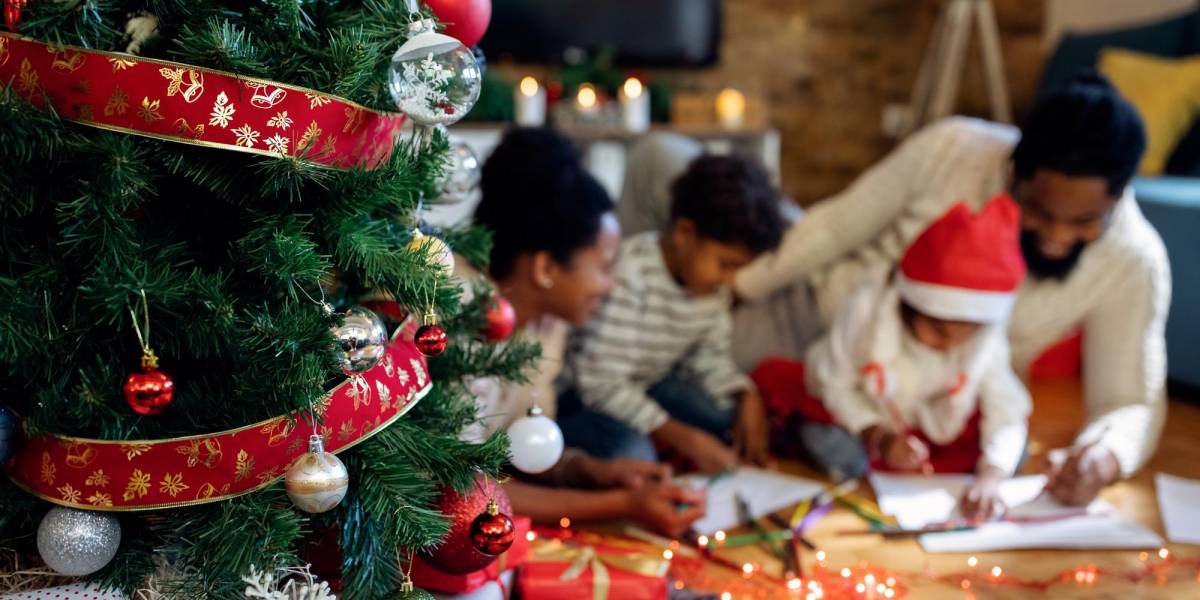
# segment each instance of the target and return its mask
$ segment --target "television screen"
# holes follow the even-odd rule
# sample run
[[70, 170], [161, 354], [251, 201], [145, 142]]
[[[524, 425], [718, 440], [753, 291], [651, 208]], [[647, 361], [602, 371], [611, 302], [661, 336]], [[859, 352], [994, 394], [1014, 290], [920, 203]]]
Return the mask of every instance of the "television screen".
[[711, 65], [717, 61], [721, 20], [721, 0], [493, 0], [493, 15], [488, 31], [480, 44], [487, 55], [496, 59], [511, 58], [520, 62], [558, 63], [581, 51], [590, 56], [605, 49], [613, 51], [615, 64], [628, 67], [697, 67]]

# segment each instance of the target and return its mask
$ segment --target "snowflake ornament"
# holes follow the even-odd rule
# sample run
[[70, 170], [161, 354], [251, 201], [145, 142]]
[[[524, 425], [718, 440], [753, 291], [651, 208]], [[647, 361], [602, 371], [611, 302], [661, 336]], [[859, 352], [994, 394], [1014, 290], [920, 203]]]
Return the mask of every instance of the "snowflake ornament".
[[473, 107], [479, 96], [482, 73], [472, 52], [454, 38], [434, 32], [433, 21], [425, 20], [410, 24], [411, 37], [394, 54], [389, 75], [389, 90], [398, 108], [419, 125], [428, 126], [452, 124], [462, 118]]

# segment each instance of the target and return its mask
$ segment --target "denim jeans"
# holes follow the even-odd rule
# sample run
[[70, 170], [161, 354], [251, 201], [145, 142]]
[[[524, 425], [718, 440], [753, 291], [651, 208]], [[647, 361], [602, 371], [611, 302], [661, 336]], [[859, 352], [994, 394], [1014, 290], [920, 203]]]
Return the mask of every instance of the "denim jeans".
[[[599, 458], [633, 458], [657, 462], [657, 453], [649, 436], [611, 417], [583, 406], [577, 390], [568, 390], [558, 397], [558, 421], [567, 445], [580, 448]], [[727, 438], [735, 418], [736, 407], [723, 407], [696, 383], [677, 374], [673, 374], [647, 389], [647, 395], [663, 407], [672, 418], [704, 430], [723, 439]]]

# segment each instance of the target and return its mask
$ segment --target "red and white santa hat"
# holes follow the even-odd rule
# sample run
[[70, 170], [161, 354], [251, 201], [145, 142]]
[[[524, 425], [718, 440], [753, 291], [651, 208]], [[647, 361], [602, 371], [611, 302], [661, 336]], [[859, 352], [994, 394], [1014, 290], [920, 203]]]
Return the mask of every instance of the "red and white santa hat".
[[896, 284], [901, 298], [920, 312], [939, 319], [984, 323], [1004, 322], [1009, 317], [1026, 270], [1019, 243], [1019, 208], [1009, 196], [1002, 194], [988, 201], [980, 213], [974, 215], [965, 203], [959, 202], [925, 230], [908, 248], [901, 262]]

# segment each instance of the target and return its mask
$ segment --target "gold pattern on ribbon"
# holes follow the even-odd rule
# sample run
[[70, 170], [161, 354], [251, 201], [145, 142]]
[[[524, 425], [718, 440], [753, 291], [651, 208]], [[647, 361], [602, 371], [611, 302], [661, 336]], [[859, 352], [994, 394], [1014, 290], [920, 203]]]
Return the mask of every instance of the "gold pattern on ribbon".
[[219, 490], [211, 483], [204, 483], [197, 493], [196, 498], [198, 500], [211, 498], [215, 496], [223, 496], [229, 493], [230, 487], [228, 483], [224, 484]]
[[103, 110], [104, 116], [124, 115], [128, 109], [129, 103], [128, 95], [119, 87], [115, 87], [113, 92], [107, 101]]
[[18, 77], [18, 89], [31, 98], [37, 90], [38, 84], [38, 74], [33, 69], [31, 64], [27, 58], [22, 60]]
[[110, 482], [110, 477], [106, 474], [105, 474], [103, 469], [97, 469], [85, 480], [85, 485], [92, 487], [107, 487]]
[[376, 391], [379, 399], [381, 412], [390, 410], [392, 396], [390, 387], [380, 380], [376, 380]]
[[299, 139], [296, 146], [298, 152], [307, 151], [310, 143], [319, 138], [322, 132], [318, 126], [316, 121], [314, 120], [309, 125]]
[[130, 59], [118, 57], [108, 57], [107, 60], [112, 66], [112, 73], [116, 73], [120, 71], [123, 71], [138, 64], [137, 61]]
[[144, 97], [141, 103], [141, 106], [138, 111], [138, 116], [144, 120], [148, 124], [165, 118], [159, 113], [161, 102], [158, 98], [152, 101], [148, 97]]
[[343, 421], [338, 434], [339, 441], [346, 442], [350, 440], [355, 434], [355, 428], [352, 420]]
[[425, 387], [426, 381], [426, 373], [420, 361], [414, 359], [410, 359], [410, 365], [416, 377], [417, 387], [421, 388]]
[[51, 65], [52, 70], [62, 73], [72, 73], [82, 67], [86, 60], [87, 56], [79, 52], [72, 52], [64, 47], [56, 50], [51, 45], [46, 49], [55, 55]]
[[138, 469], [134, 469], [130, 477], [123, 494], [123, 500], [128, 501], [141, 497], [145, 497], [148, 494], [151, 480], [151, 474]]
[[298, 436], [289, 444], [286, 450], [288, 454], [295, 454], [300, 451], [303, 444], [302, 440]]
[[79, 119], [85, 121], [94, 121], [94, 110], [92, 106], [84, 104], [82, 105], [75, 105]]
[[82, 496], [81, 492], [75, 489], [68, 483], [63, 486], [58, 488], [57, 489], [64, 501], [72, 503], [78, 503]]
[[180, 493], [191, 488], [184, 482], [182, 472], [174, 474], [166, 473], [159, 486], [159, 492], [167, 494], [174, 498]]
[[279, 417], [269, 422], [258, 431], [268, 436], [267, 443], [268, 447], [273, 447], [282, 443], [291, 437], [297, 426], [297, 422], [285, 417]]
[[205, 131], [205, 125], [202, 123], [198, 123], [193, 129], [185, 118], [178, 118], [175, 122], [178, 134], [194, 140], [202, 139]]
[[125, 453], [127, 460], [132, 462], [133, 459], [143, 454], [151, 449], [151, 445], [144, 443], [134, 443], [130, 444], [121, 444], [121, 451]]
[[345, 107], [344, 113], [347, 119], [343, 127], [343, 133], [355, 134], [361, 126], [364, 118], [364, 113], [362, 109], [357, 107]]
[[214, 438], [199, 440], [192, 440], [187, 444], [176, 446], [176, 453], [186, 456], [188, 467], [194, 468], [199, 465], [212, 470], [221, 462], [223, 455], [219, 441]]
[[210, 116], [209, 125], [218, 126], [222, 128], [227, 128], [236, 110], [234, 106], [229, 100], [225, 92], [220, 92], [216, 98]]
[[89, 504], [99, 507], [112, 507], [112, 498], [110, 494], [100, 492], [96, 492], [86, 499]]
[[40, 473], [40, 477], [41, 481], [49, 485], [53, 485], [55, 481], [57, 471], [57, 467], [53, 462], [49, 452], [43, 452]]
[[65, 462], [67, 466], [74, 468], [83, 468], [89, 465], [96, 457], [96, 450], [87, 445], [75, 442], [63, 444], [66, 450]]
[[309, 101], [309, 106], [311, 110], [325, 105], [331, 103], [331, 101], [328, 97], [315, 93], [304, 92], [304, 94]]
[[354, 403], [354, 411], [356, 412], [363, 406], [369, 405], [371, 397], [371, 389], [365, 378], [360, 375], [353, 375], [350, 380], [350, 392], [352, 395]]
[[256, 131], [248, 124], [244, 124], [242, 127], [231, 130], [238, 138], [236, 142], [237, 145], [249, 148], [253, 147], [258, 140], [260, 133]]
[[0, 66], [7, 64], [10, 57], [10, 51], [8, 45], [8, 38], [0, 38]]
[[159, 72], [168, 82], [166, 93], [168, 98], [179, 94], [189, 104], [194, 102], [202, 95], [204, 85], [203, 74], [196, 70], [180, 67], [175, 68], [160, 68]]
[[255, 90], [250, 102], [253, 107], [263, 109], [272, 108], [284, 100], [287, 94], [286, 90], [276, 87], [267, 91], [272, 86], [267, 83], [254, 81], [245, 83], [248, 88]]
[[240, 482], [250, 477], [253, 472], [254, 466], [254, 458], [250, 456], [243, 448], [236, 456], [235, 473], [235, 482]]
[[288, 116], [288, 112], [285, 110], [278, 113], [267, 121], [267, 125], [273, 127], [283, 130], [287, 130], [292, 125], [294, 121]]
[[89, 80], [85, 78], [82, 78], [77, 81], [73, 82], [69, 88], [72, 93], [85, 96], [91, 94], [91, 85]]
[[256, 476], [260, 483], [264, 485], [279, 476], [279, 467], [273, 466], [261, 472]]
[[271, 137], [265, 139], [264, 142], [271, 151], [284, 155], [288, 154], [288, 146], [289, 140], [277, 133]]

